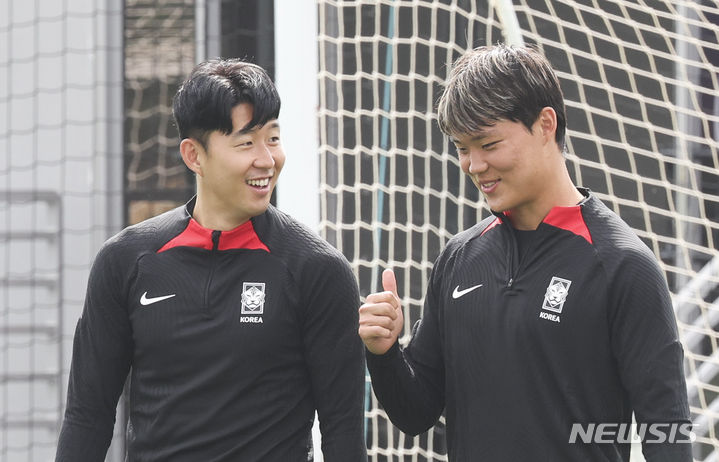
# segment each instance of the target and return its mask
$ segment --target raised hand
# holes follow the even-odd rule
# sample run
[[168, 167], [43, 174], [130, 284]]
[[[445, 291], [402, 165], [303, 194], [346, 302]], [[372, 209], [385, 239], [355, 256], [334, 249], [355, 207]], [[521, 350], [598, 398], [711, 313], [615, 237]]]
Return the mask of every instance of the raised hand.
[[402, 330], [404, 324], [402, 307], [398, 296], [396, 279], [394, 273], [390, 268], [382, 273], [382, 283], [384, 291], [368, 295], [365, 302], [359, 309], [359, 334], [367, 349], [374, 354], [385, 354], [397, 340]]

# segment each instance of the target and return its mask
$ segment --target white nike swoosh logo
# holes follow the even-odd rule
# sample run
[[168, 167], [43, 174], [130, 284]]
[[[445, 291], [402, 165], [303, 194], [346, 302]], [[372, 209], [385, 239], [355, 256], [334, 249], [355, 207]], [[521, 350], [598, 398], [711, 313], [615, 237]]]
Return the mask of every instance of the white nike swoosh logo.
[[483, 286], [483, 284], [479, 284], [474, 286], [464, 289], [460, 291], [459, 289], [459, 285], [455, 288], [452, 294], [453, 299], [457, 299], [470, 292], [474, 290]]
[[140, 303], [143, 305], [148, 305], [161, 301], [174, 297], [177, 294], [172, 294], [164, 296], [154, 297], [147, 298], [147, 292], [146, 292], [141, 295]]

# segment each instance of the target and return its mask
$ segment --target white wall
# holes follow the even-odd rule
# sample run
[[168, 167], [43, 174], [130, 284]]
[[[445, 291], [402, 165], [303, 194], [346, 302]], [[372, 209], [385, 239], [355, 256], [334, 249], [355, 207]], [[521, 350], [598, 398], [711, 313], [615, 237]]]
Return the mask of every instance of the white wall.
[[287, 158], [285, 166], [278, 182], [277, 206], [317, 232], [319, 224], [319, 186], [318, 105], [317, 20], [317, 6], [314, 1], [300, 0], [275, 0], [275, 79], [282, 102], [280, 121], [282, 142]]
[[[282, 102], [280, 116], [281, 138], [287, 159], [277, 185], [277, 206], [315, 231], [319, 231], [320, 212], [319, 183], [318, 101], [317, 24], [317, 4], [313, 1], [275, 0], [275, 80]], [[315, 415], [315, 425], [313, 429], [314, 457], [316, 462], [322, 462], [321, 441], [317, 417]]]

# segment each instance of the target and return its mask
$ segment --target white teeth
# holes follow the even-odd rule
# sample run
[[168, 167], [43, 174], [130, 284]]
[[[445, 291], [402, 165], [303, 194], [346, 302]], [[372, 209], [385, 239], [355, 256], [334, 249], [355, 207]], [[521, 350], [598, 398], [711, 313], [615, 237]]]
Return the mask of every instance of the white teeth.
[[485, 188], [489, 188], [495, 185], [496, 183], [496, 181], [492, 181], [494, 182], [484, 183], [481, 185]]
[[261, 187], [265, 187], [265, 186], [269, 185], [270, 179], [268, 178], [263, 178], [265, 179], [253, 180], [247, 180], [246, 183], [252, 186]]

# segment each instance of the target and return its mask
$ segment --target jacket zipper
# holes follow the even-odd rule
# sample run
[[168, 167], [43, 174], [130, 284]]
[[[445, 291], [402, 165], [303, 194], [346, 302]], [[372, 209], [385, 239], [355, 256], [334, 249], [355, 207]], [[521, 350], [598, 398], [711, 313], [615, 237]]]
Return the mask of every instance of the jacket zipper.
[[221, 231], [217, 230], [212, 230], [212, 248], [210, 256], [210, 262], [207, 281], [205, 290], [204, 299], [204, 303], [205, 311], [209, 313], [210, 305], [210, 289], [212, 281], [214, 275], [216, 255], [218, 250], [219, 242]]
[[508, 228], [510, 236], [510, 248], [509, 255], [508, 272], [506, 288], [512, 290], [515, 282], [521, 270], [525, 269], [527, 260], [530, 258], [530, 254], [533, 253], [538, 237], [537, 233], [540, 233], [540, 227], [534, 230], [530, 236], [524, 236], [525, 241], [524, 250], [520, 256], [519, 252], [520, 248], [517, 236], [518, 231], [512, 228]]
[[508, 272], [506, 288], [512, 291], [513, 287], [514, 281], [516, 277], [515, 270], [515, 264], [518, 259], [518, 246], [516, 237], [513, 230], [507, 219], [507, 225], [506, 229], [509, 235], [510, 241], [509, 257], [508, 268]]

